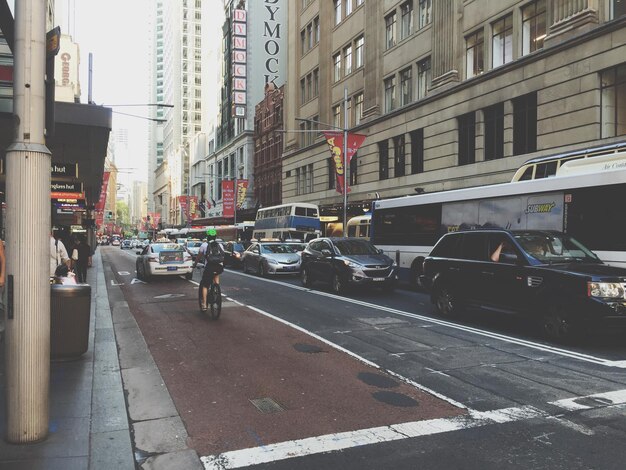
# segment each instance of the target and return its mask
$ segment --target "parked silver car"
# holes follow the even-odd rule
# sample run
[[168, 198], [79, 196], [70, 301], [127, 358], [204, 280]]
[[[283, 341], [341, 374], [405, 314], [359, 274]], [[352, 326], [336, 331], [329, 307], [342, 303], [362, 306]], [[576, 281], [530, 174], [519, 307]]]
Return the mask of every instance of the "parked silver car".
[[301, 259], [295, 247], [287, 243], [277, 242], [255, 242], [250, 245], [247, 250], [243, 253], [242, 260], [243, 272], [253, 272], [262, 276], [278, 274], [294, 274], [298, 273], [300, 269]]

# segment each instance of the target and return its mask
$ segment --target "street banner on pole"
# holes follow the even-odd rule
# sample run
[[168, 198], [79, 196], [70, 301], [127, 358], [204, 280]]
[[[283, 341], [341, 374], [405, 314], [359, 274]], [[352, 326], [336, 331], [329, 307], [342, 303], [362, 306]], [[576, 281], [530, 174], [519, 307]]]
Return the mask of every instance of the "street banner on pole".
[[181, 209], [181, 213], [185, 215], [185, 221], [189, 220], [189, 212], [188, 197], [186, 196], [179, 196], [178, 199], [179, 204]]
[[237, 209], [241, 209], [244, 203], [246, 198], [249, 181], [246, 179], [237, 179]]
[[223, 209], [223, 217], [234, 217], [234, 180], [229, 180], [227, 181], [222, 181], [222, 187]]
[[[325, 131], [324, 135], [327, 141], [334, 163], [337, 183], [336, 187], [336, 191], [343, 195], [344, 189], [344, 167], [343, 144], [343, 132], [331, 131]], [[365, 135], [347, 133], [347, 159], [349, 164], [352, 158], [363, 143], [366, 137]], [[349, 193], [350, 189], [348, 186], [347, 190]]]
[[103, 211], [106, 201], [107, 191], [110, 172], [106, 171], [103, 174], [102, 186], [99, 200], [95, 207], [96, 211]]
[[189, 213], [190, 219], [193, 220], [197, 218], [198, 216], [197, 212], [198, 204], [198, 197], [196, 196], [190, 196], [189, 199], [188, 203]]
[[151, 221], [151, 225], [153, 229], [156, 229], [157, 228], [161, 218], [161, 213], [159, 212], [152, 212], [147, 214], [150, 216]]

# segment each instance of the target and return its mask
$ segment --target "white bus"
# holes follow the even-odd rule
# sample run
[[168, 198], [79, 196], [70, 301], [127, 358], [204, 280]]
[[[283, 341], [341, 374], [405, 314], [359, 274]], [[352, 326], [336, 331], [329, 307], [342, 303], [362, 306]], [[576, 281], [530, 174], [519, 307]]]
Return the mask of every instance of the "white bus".
[[398, 262], [400, 279], [416, 284], [424, 258], [443, 234], [453, 231], [489, 227], [498, 227], [508, 229], [533, 229], [556, 230], [570, 234], [594, 251], [604, 262], [626, 268], [626, 211], [623, 206], [626, 199], [626, 169], [619, 168], [615, 170], [542, 179], [516, 182], [375, 201], [372, 218], [371, 241]]
[[319, 209], [317, 205], [305, 203], [290, 203], [264, 208], [260, 208], [257, 212], [253, 234], [253, 238], [258, 240], [270, 238], [283, 240], [294, 239], [305, 241], [317, 237], [321, 235], [321, 226], [319, 214]]
[[353, 217], [348, 220], [347, 229], [347, 237], [354, 237], [363, 238], [369, 240], [370, 238], [371, 212], [360, 216]]
[[527, 161], [517, 170], [512, 179], [512, 182], [546, 178], [557, 176], [562, 166], [572, 161], [591, 159], [589, 162], [601, 156], [609, 156], [618, 153], [622, 154], [622, 159], [626, 154], [626, 142], [625, 142], [575, 151], [549, 156], [535, 158]]

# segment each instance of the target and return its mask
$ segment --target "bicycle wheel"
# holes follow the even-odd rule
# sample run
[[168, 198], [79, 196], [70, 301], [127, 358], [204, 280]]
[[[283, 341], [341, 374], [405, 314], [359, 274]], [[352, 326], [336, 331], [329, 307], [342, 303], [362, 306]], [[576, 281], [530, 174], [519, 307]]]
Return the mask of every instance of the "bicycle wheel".
[[212, 283], [210, 290], [210, 307], [211, 317], [213, 320], [217, 320], [221, 313], [222, 300], [221, 295], [221, 289], [219, 284]]

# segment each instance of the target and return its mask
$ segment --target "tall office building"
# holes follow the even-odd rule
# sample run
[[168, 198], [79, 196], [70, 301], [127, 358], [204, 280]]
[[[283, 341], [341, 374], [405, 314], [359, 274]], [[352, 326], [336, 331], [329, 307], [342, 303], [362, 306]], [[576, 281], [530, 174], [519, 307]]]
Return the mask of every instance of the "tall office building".
[[[189, 181], [189, 142], [202, 128], [202, 0], [155, 0], [152, 13], [151, 96], [154, 103], [168, 105], [168, 107], [154, 107], [152, 118], [165, 122], [152, 121], [149, 133], [150, 149], [149, 186], [151, 193], [150, 198], [153, 205], [157, 200], [160, 207], [164, 198], [169, 201], [167, 214], [162, 214], [162, 220], [172, 224], [180, 223], [182, 219], [177, 197], [187, 194]], [[157, 180], [157, 175], [169, 175], [166, 183]], [[169, 171], [163, 171], [162, 166], [166, 166]]]
[[[622, 0], [538, 0], [510, 1], [412, 0], [395, 1], [337, 0], [320, 2], [306, 0], [289, 3], [289, 77], [285, 92], [285, 128], [316, 131], [315, 123], [297, 120], [307, 118], [344, 128], [344, 90], [347, 90], [348, 130], [366, 135], [365, 142], [349, 165], [351, 189], [349, 199], [351, 215], [359, 214], [375, 199], [509, 181], [517, 167], [530, 158], [624, 140], [626, 133], [625, 91], [626, 49], [626, 9]], [[286, 134], [283, 167], [283, 202], [306, 201], [321, 203], [322, 215], [342, 215], [343, 196], [336, 192], [335, 168], [324, 136], [308, 133]]]

